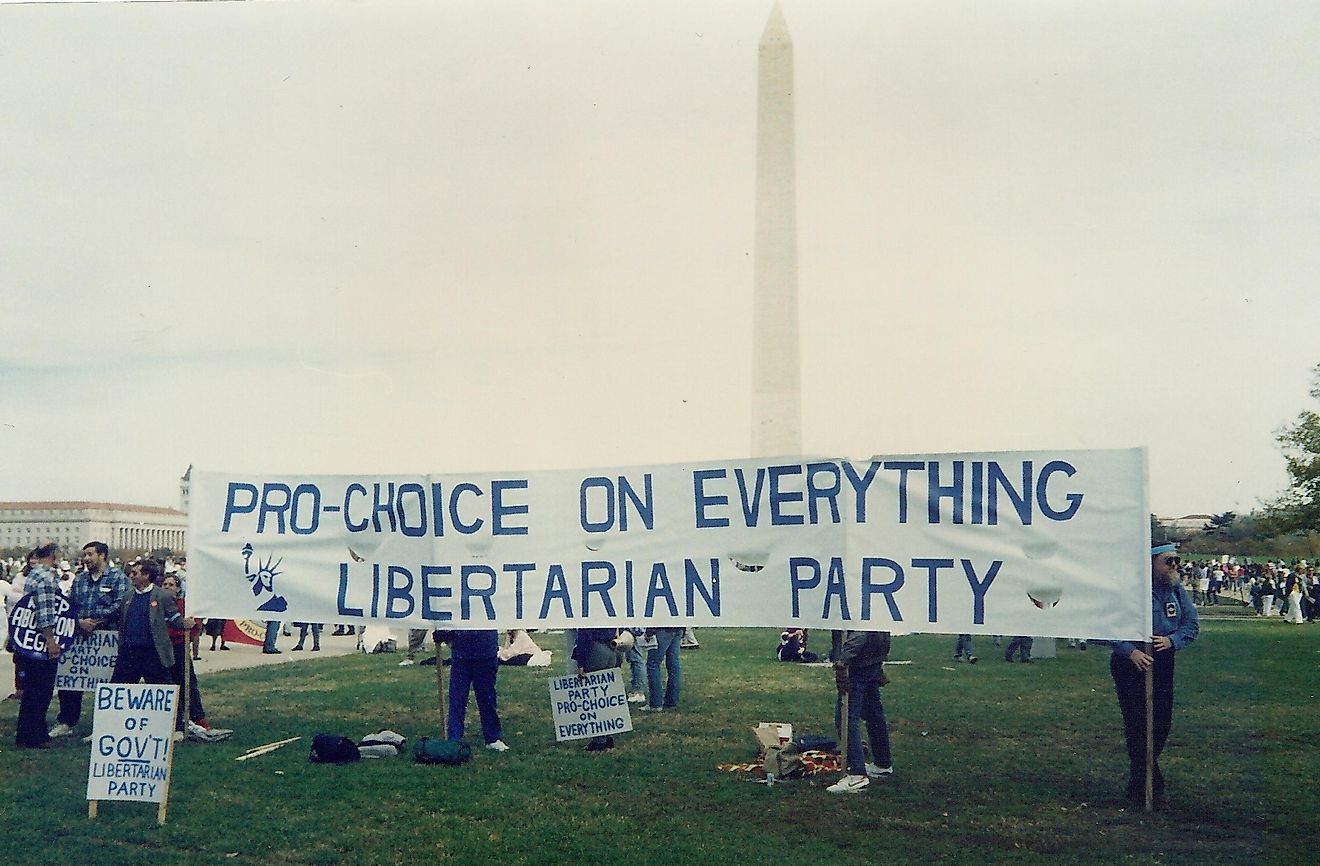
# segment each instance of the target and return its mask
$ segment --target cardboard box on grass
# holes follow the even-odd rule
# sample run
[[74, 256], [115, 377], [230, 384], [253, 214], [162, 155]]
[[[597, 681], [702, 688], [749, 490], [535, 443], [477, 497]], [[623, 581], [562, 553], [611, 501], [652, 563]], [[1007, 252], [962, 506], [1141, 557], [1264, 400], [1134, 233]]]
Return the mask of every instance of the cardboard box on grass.
[[760, 722], [753, 730], [762, 751], [770, 747], [782, 748], [792, 742], [793, 727], [790, 723], [770, 722]]

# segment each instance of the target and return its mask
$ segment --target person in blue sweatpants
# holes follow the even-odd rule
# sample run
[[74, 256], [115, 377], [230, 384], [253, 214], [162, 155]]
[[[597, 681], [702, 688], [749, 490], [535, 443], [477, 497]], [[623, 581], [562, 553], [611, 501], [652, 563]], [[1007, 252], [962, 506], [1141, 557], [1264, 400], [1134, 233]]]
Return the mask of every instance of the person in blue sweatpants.
[[449, 636], [452, 650], [449, 685], [447, 735], [450, 740], [461, 740], [464, 734], [469, 690], [475, 692], [483, 736], [487, 749], [499, 752], [507, 751], [508, 747], [502, 739], [501, 724], [497, 710], [496, 681], [499, 668], [498, 655], [500, 637], [498, 630], [450, 631]]

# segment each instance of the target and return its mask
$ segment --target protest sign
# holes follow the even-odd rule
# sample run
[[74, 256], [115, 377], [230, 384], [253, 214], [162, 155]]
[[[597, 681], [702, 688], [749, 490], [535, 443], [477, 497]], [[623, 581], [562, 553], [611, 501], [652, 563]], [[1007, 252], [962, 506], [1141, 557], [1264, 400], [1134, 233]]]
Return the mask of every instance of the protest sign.
[[[35, 593], [27, 593], [14, 607], [9, 616], [9, 634], [16, 654], [26, 659], [43, 660], [48, 659], [47, 646], [43, 630], [34, 627], [35, 605]], [[59, 605], [53, 633], [62, 651], [67, 651], [72, 643], [77, 626], [74, 609], [69, 599], [61, 593], [58, 597]]]
[[582, 676], [557, 677], [550, 680], [550, 695], [553, 722], [557, 741], [570, 741], [632, 731], [632, 721], [619, 669], [615, 668], [586, 674]]
[[101, 683], [96, 690], [87, 796], [91, 802], [90, 813], [94, 818], [96, 801], [118, 800], [160, 803], [158, 819], [163, 824], [172, 764], [174, 728], [178, 687], [174, 685]]
[[98, 684], [111, 678], [118, 657], [119, 635], [116, 631], [97, 630], [89, 634], [85, 633], [73, 641], [66, 651], [60, 656], [54, 688], [59, 691], [95, 691]]
[[395, 476], [258, 476], [195, 472], [189, 536], [190, 602], [196, 615], [348, 623], [383, 622], [399, 628], [535, 628], [685, 625], [888, 629], [901, 632], [1002, 634], [1137, 639], [1149, 635], [1149, 517], [1144, 450], [1008, 452], [838, 459], [742, 460], [585, 471]]

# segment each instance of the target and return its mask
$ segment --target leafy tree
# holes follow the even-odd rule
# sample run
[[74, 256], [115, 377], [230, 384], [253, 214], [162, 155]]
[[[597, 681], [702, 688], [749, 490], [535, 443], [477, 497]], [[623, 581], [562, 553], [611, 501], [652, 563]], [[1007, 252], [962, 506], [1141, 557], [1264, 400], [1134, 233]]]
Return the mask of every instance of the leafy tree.
[[[1270, 528], [1279, 533], [1320, 530], [1320, 414], [1312, 410], [1303, 410], [1294, 422], [1283, 427], [1276, 436], [1281, 447], [1292, 486], [1268, 506], [1266, 515]], [[1311, 397], [1320, 402], [1320, 364], [1312, 372]]]
[[1203, 525], [1202, 530], [1207, 535], [1228, 535], [1237, 515], [1233, 512], [1229, 511], [1221, 514], [1212, 516], [1209, 522]]

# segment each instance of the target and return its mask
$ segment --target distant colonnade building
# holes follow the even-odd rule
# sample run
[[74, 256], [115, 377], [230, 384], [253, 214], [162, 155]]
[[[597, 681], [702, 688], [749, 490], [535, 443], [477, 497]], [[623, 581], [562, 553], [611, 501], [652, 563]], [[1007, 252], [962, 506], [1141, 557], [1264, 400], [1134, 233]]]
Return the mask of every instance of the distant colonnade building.
[[66, 558], [90, 541], [101, 541], [117, 552], [148, 551], [165, 547], [180, 553], [186, 549], [187, 515], [183, 511], [161, 507], [79, 501], [52, 501], [48, 502], [0, 502], [0, 549], [33, 547], [47, 539], [58, 542]]

